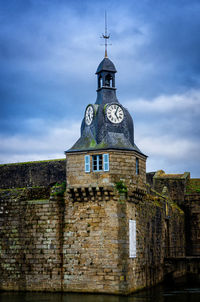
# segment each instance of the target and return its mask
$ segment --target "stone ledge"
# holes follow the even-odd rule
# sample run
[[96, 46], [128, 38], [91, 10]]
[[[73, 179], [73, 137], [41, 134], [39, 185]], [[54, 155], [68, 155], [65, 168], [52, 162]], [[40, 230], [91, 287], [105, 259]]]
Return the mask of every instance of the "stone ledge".
[[101, 201], [105, 200], [107, 201], [111, 199], [109, 198], [112, 198], [114, 194], [114, 186], [112, 185], [108, 186], [101, 187], [96, 186], [92, 187], [91, 186], [87, 187], [86, 186], [80, 187], [68, 187], [66, 193], [67, 191], [67, 196], [71, 201], [76, 202], [74, 201], [83, 202], [83, 201], [86, 202], [91, 200], [94, 201], [96, 200]]

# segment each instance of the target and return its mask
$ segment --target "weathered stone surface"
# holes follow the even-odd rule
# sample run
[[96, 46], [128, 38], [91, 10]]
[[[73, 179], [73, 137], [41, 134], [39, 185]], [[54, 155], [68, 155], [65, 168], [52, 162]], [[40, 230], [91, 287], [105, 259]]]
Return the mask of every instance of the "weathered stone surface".
[[0, 289], [15, 290], [61, 290], [62, 262], [62, 238], [63, 234], [62, 229], [63, 221], [62, 223], [63, 204], [57, 198], [53, 200], [49, 200], [49, 192], [43, 188], [37, 188], [37, 193], [33, 193], [36, 189], [24, 189], [0, 190], [0, 281]]
[[[111, 293], [122, 294], [129, 293], [139, 289], [154, 285], [163, 280], [167, 274], [172, 274], [176, 277], [185, 274], [186, 270], [192, 272], [198, 271], [199, 263], [196, 258], [189, 259], [185, 254], [195, 256], [199, 255], [199, 195], [197, 187], [195, 193], [184, 187], [184, 202], [181, 193], [180, 197], [182, 209], [171, 199], [171, 191], [175, 191], [179, 178], [170, 186], [169, 175], [159, 186], [161, 194], [157, 193], [149, 187], [145, 188], [144, 176], [146, 172], [141, 163], [141, 179], [134, 174], [135, 168], [135, 154], [123, 152], [119, 154], [109, 153], [111, 161], [119, 163], [110, 166], [110, 176], [102, 171], [98, 175], [94, 173], [89, 176], [85, 173], [74, 174], [64, 196], [63, 186], [54, 186], [50, 194], [49, 187], [38, 187], [0, 190], [0, 289], [11, 290], [38, 290]], [[129, 219], [136, 220], [136, 258], [129, 258]], [[118, 191], [114, 183], [121, 179], [126, 183], [127, 192], [123, 194]], [[76, 162], [78, 168], [84, 164], [83, 157], [71, 158], [70, 168]], [[76, 179], [80, 176], [83, 182], [77, 185]], [[104, 177], [109, 178], [109, 182], [103, 183]], [[127, 172], [123, 174], [121, 166], [124, 166]], [[190, 251], [186, 250], [187, 244], [191, 247]], [[185, 234], [185, 224], [188, 230]]]
[[175, 202], [179, 204], [180, 205], [184, 203], [184, 196], [186, 192], [186, 187], [188, 182], [190, 178], [190, 173], [188, 172], [183, 173], [185, 174], [165, 174], [165, 172], [161, 170], [157, 171], [153, 177], [153, 186], [156, 191], [160, 193], [162, 193], [164, 186], [166, 186], [168, 190], [170, 198]]
[[190, 194], [186, 194], [185, 197], [185, 202], [186, 222], [186, 226], [187, 246], [187, 255], [194, 256], [199, 256], [200, 254], [200, 191], [199, 193], [195, 192], [197, 193]]
[[[170, 239], [170, 246], [175, 248], [168, 250], [171, 254], [176, 251], [176, 247], [183, 243], [182, 238], [184, 222], [183, 215], [175, 208], [168, 206], [168, 213], [171, 217], [169, 222], [170, 238], [166, 239], [166, 200], [156, 196], [144, 195], [140, 202], [129, 201], [129, 197], [121, 200], [119, 193], [111, 187], [105, 187], [106, 192], [112, 192], [108, 200], [104, 199], [104, 194], [99, 201], [96, 194], [97, 189], [92, 191], [86, 201], [74, 201], [68, 198], [69, 194], [67, 193], [65, 203], [60, 196], [52, 194], [50, 199], [43, 191], [39, 191], [33, 195], [29, 189], [0, 190], [0, 207], [0, 279], [1, 289], [28, 290], [72, 291], [89, 292], [122, 293], [128, 293], [148, 285], [152, 285], [163, 279], [163, 266], [166, 249], [166, 240]], [[137, 258], [129, 258], [129, 240], [128, 227], [129, 219], [135, 219], [137, 226]], [[32, 195], [36, 199], [29, 199]]]
[[[66, 225], [69, 236], [66, 240], [66, 246], [70, 239], [70, 245], [64, 257], [64, 282], [63, 289], [67, 291], [101, 292], [118, 293], [128, 293], [144, 287], [154, 285], [163, 280], [164, 276], [164, 259], [166, 256], [185, 255], [184, 226], [184, 217], [183, 212], [179, 209], [170, 205], [166, 206], [167, 200], [163, 197], [145, 195], [139, 203], [130, 202], [125, 198], [122, 202], [116, 190], [114, 193], [117, 199], [110, 199], [108, 203], [103, 199], [101, 202], [89, 200], [80, 202], [72, 200], [68, 203], [65, 220], [70, 222]], [[129, 219], [136, 219], [137, 231], [137, 258], [129, 258]], [[170, 216], [167, 226], [166, 221], [166, 207]], [[168, 243], [168, 250], [165, 249]], [[99, 286], [95, 286], [97, 281]]]
[[[92, 151], [86, 153], [90, 155], [90, 165], [92, 168], [92, 155], [108, 153], [110, 166], [108, 172], [103, 171], [97, 172], [93, 172], [91, 168], [91, 173], [85, 173], [85, 154], [87, 154], [83, 152], [75, 153], [67, 153], [67, 165], [66, 172], [68, 176], [67, 179], [67, 185], [70, 187], [80, 187], [84, 186], [97, 187], [112, 186], [121, 179], [124, 181], [127, 186], [131, 185], [140, 188], [145, 188], [146, 178], [146, 157], [139, 154], [133, 151], [108, 150], [96, 152]], [[140, 159], [139, 160], [139, 175], [136, 175], [136, 158]]]
[[21, 188], [25, 187], [44, 186], [49, 186], [54, 184], [57, 182], [62, 183], [66, 178], [66, 162], [64, 158], [60, 160], [54, 160], [35, 162], [20, 163], [12, 164], [8, 164], [0, 165], [0, 188]]

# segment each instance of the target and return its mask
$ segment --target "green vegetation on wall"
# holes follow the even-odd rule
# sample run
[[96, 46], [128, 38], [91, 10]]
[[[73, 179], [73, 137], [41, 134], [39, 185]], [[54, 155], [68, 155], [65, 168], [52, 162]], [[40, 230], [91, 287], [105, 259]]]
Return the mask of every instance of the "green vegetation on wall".
[[121, 179], [120, 181], [115, 183], [115, 186], [116, 188], [119, 193], [127, 193], [127, 187]]
[[52, 191], [51, 195], [61, 197], [63, 197], [66, 190], [66, 182], [64, 181], [65, 182], [60, 183], [62, 184], [56, 183], [52, 189]]
[[200, 179], [190, 179], [188, 182], [186, 189], [186, 193], [189, 194], [200, 193]]

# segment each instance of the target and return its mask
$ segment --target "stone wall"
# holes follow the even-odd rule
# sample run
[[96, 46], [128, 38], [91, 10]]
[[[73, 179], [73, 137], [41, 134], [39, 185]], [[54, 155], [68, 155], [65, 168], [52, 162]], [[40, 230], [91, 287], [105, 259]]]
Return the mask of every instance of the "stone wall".
[[158, 195], [146, 195], [141, 202], [136, 202], [135, 206], [131, 203], [126, 203], [126, 235], [124, 234], [128, 244], [128, 235], [127, 228], [129, 219], [136, 219], [137, 231], [137, 258], [128, 258], [128, 250], [126, 251], [125, 256], [127, 267], [127, 292], [132, 292], [138, 289], [152, 286], [164, 280], [164, 261], [166, 257], [178, 255], [183, 257], [185, 254], [184, 220], [184, 215], [181, 210], [168, 200]]
[[190, 178], [190, 173], [188, 172], [183, 173], [185, 174], [165, 174], [165, 172], [161, 170], [157, 171], [153, 177], [153, 187], [157, 192], [162, 193], [164, 187], [166, 186], [168, 190], [170, 198], [175, 202], [179, 204], [179, 205], [184, 204], [184, 197], [186, 190], [187, 183]]
[[[185, 257], [184, 215], [178, 206], [160, 196], [144, 195], [142, 201], [140, 196], [135, 195], [134, 198], [128, 192], [127, 196], [121, 195], [114, 188], [103, 190], [89, 191], [82, 201], [77, 201], [79, 195], [72, 196], [69, 188], [67, 197], [69, 201], [66, 210], [66, 216], [65, 221], [67, 222], [64, 236], [66, 244], [64, 242], [64, 282], [63, 287], [65, 291], [84, 292], [97, 292], [119, 294], [127, 294], [142, 288], [148, 287], [156, 284], [164, 279], [164, 259], [167, 255], [173, 257], [178, 256]], [[136, 236], [137, 240], [137, 254], [136, 258], [129, 258], [129, 220], [136, 220], [137, 232]], [[166, 252], [166, 244], [168, 244], [168, 248]], [[185, 270], [180, 273], [184, 274]]]
[[187, 255], [194, 256], [200, 256], [200, 193], [194, 193], [192, 194], [186, 194], [185, 197], [185, 202], [186, 222], [186, 226], [187, 246]]
[[16, 189], [10, 190], [0, 190], [0, 290], [49, 290], [47, 291], [61, 290], [63, 277], [62, 270], [62, 238], [63, 234], [62, 230], [63, 224], [63, 203], [57, 198], [51, 197], [49, 200], [49, 190], [42, 188]]
[[64, 235], [65, 240], [64, 247], [64, 290], [78, 292], [98, 292], [117, 293], [118, 289], [119, 277], [121, 269], [118, 265], [119, 261], [119, 228], [117, 203], [112, 200], [107, 202], [103, 200], [99, 200], [93, 201], [91, 200], [87, 202], [70, 202], [68, 205], [68, 209], [66, 212], [66, 229]]
[[35, 162], [20, 163], [12, 164], [8, 164], [0, 165], [0, 188], [20, 188], [38, 186], [49, 186], [54, 184], [57, 182], [61, 183], [66, 180], [66, 162], [65, 158], [60, 160], [54, 160]]
[[[100, 152], [95, 151], [74, 153], [67, 153], [67, 185], [72, 186], [80, 187], [90, 185], [91, 187], [108, 185], [112, 185], [117, 182], [122, 178], [127, 185], [134, 185], [138, 187], [143, 188], [146, 181], [146, 158], [140, 155], [133, 151], [107, 150], [105, 151], [98, 151]], [[105, 171], [92, 172], [92, 155], [102, 154], [107, 152], [109, 155], [109, 171], [105, 172]], [[90, 166], [91, 168], [90, 173], [85, 173], [85, 154], [90, 155]], [[139, 175], [136, 175], [136, 156], [139, 160]]]
[[[84, 153], [76, 154], [68, 154], [67, 170], [70, 175], [67, 180], [68, 186], [64, 196], [65, 188], [61, 185], [49, 186], [54, 182], [61, 182], [65, 179], [63, 174], [65, 161], [46, 162], [25, 164], [19, 165], [18, 177], [12, 177], [12, 186], [25, 186], [24, 188], [0, 189], [0, 289], [11, 290], [38, 290], [111, 293], [116, 294], [126, 294], [154, 285], [163, 280], [166, 275], [173, 274], [177, 277], [185, 274], [188, 264], [184, 259], [186, 247], [185, 234], [187, 235], [187, 245], [191, 246], [190, 255], [199, 255], [199, 189], [199, 180], [194, 182], [188, 179], [188, 175], [176, 175], [171, 178], [165, 175], [151, 175], [155, 186], [163, 194], [158, 193], [149, 186], [145, 187], [145, 160], [140, 157], [140, 176], [135, 175], [135, 161], [136, 155], [131, 152], [109, 151], [110, 161], [110, 173], [102, 172], [85, 173], [84, 166]], [[136, 238], [136, 258], [129, 258], [129, 220], [135, 220], [137, 229]], [[120, 179], [124, 182], [125, 192], [120, 192], [116, 184]], [[28, 180], [17, 181], [24, 169], [29, 176]], [[180, 203], [187, 214], [185, 224], [184, 213], [176, 203]], [[5, 177], [2, 186], [10, 185]], [[57, 173], [53, 172], [54, 163], [57, 167]], [[172, 262], [181, 259], [177, 266]], [[9, 174], [12, 169], [9, 165]], [[13, 165], [16, 170], [18, 166]]]
[[146, 181], [152, 188], [153, 186], [153, 178], [156, 172], [147, 172], [146, 175]]
[[[156, 284], [163, 279], [163, 267], [165, 252], [166, 238], [166, 199], [159, 196], [145, 195], [140, 192], [133, 194], [132, 189], [125, 194], [118, 192], [115, 187], [106, 187], [102, 190], [98, 187], [84, 195], [83, 199], [77, 201], [79, 195], [70, 195], [71, 189], [67, 188], [65, 202], [63, 198], [64, 187], [54, 185], [51, 194], [46, 187], [35, 188], [4, 190], [0, 190], [0, 290], [37, 290], [91, 292], [114, 293], [127, 293]], [[182, 241], [184, 245], [183, 231], [184, 219], [178, 208], [169, 203], [167, 212], [170, 216], [169, 223], [169, 250], [171, 254]], [[137, 258], [129, 258], [129, 219], [135, 219], [137, 227]]]
[[165, 174], [162, 170], [156, 172], [154, 176], [153, 173], [148, 173], [147, 180], [150, 184], [153, 177], [153, 188], [157, 191], [161, 193], [165, 193], [176, 203], [180, 205], [185, 214], [185, 226], [186, 246], [186, 250], [187, 256], [200, 256], [200, 179], [190, 179], [190, 175], [187, 171], [183, 174]]

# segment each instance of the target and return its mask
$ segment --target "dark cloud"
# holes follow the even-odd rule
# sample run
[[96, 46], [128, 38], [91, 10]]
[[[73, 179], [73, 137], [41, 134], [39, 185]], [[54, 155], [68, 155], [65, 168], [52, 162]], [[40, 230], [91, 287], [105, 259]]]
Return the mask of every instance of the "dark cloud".
[[[96, 98], [96, 69], [103, 56], [102, 41], [98, 38], [104, 29], [104, 11], [106, 6], [108, 14], [108, 21], [112, 44], [109, 48], [109, 55], [115, 64], [118, 71], [116, 79], [119, 102], [126, 104], [134, 117], [136, 138], [140, 148], [150, 155], [148, 165], [149, 169], [166, 168], [158, 165], [166, 165], [169, 169], [188, 170], [192, 169], [196, 176], [199, 168], [193, 163], [197, 156], [200, 129], [199, 122], [200, 114], [198, 109], [200, 96], [199, 90], [200, 78], [200, 39], [199, 35], [200, 21], [200, 1], [168, 0], [117, 1], [111, 0], [104, 1], [40, 0], [0, 0], [0, 136], [2, 148], [0, 152], [0, 161], [4, 162], [35, 159], [49, 157], [48, 149], [52, 156], [63, 156], [64, 144], [73, 144], [73, 137], [79, 134], [78, 125], [81, 121], [87, 103], [94, 103]], [[29, 146], [34, 152], [24, 150], [24, 142], [29, 136]], [[53, 153], [54, 143], [51, 134], [55, 141], [56, 134], [61, 141]], [[68, 127], [71, 131], [63, 132], [63, 127]], [[163, 148], [163, 142], [168, 144], [169, 148]], [[65, 126], [73, 122], [74, 127]], [[179, 104], [175, 95], [181, 99]], [[67, 137], [63, 144], [63, 135]], [[190, 153], [190, 160], [186, 159]]]

